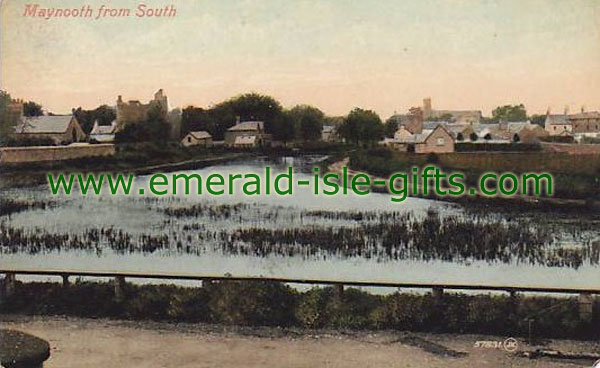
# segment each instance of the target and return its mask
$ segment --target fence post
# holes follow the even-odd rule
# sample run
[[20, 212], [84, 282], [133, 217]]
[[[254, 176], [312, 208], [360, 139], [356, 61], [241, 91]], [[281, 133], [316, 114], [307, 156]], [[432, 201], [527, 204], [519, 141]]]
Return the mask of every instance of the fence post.
[[124, 276], [116, 276], [115, 279], [115, 299], [119, 302], [121, 302], [125, 300], [126, 288], [126, 281]]
[[579, 318], [583, 321], [587, 322], [591, 322], [593, 314], [593, 308], [594, 296], [590, 293], [581, 293], [578, 298], [579, 312]]
[[63, 288], [68, 288], [69, 286], [69, 274], [62, 274], [62, 284]]
[[344, 291], [344, 285], [342, 284], [337, 284], [334, 287], [335, 293], [336, 299], [337, 297], [340, 301], [343, 297]]
[[432, 295], [435, 299], [440, 300], [443, 298], [444, 293], [444, 289], [441, 287], [434, 287], [432, 290]]

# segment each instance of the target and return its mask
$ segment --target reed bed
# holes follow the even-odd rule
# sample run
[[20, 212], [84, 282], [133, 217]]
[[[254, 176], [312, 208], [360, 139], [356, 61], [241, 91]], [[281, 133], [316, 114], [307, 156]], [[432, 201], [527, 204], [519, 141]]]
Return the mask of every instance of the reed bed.
[[[600, 244], [585, 225], [582, 229], [572, 223], [569, 231], [558, 234], [556, 226], [545, 224], [538, 219], [507, 219], [481, 214], [455, 214], [442, 216], [431, 209], [423, 216], [411, 212], [335, 211], [302, 211], [286, 215], [313, 219], [312, 224], [301, 226], [294, 225], [283, 228], [271, 228], [264, 224], [248, 226], [248, 204], [220, 205], [199, 204], [194, 206], [163, 209], [166, 216], [178, 219], [193, 218], [193, 222], [166, 221], [162, 233], [132, 233], [112, 227], [88, 228], [79, 233], [52, 233], [45, 230], [15, 228], [6, 221], [0, 222], [0, 253], [26, 252], [32, 254], [61, 251], [83, 251], [100, 255], [107, 249], [119, 254], [152, 253], [199, 255], [214, 252], [222, 254], [261, 257], [277, 256], [290, 257], [301, 257], [306, 260], [364, 258], [382, 262], [406, 260], [426, 261], [443, 261], [467, 264], [476, 261], [491, 263], [510, 263], [577, 268], [587, 264], [597, 266], [600, 262]], [[274, 207], [259, 215], [263, 222], [275, 221], [285, 213], [278, 213], [282, 208]], [[577, 239], [576, 246], [565, 246], [558, 240], [566, 238]], [[233, 224], [228, 229], [214, 225], [216, 220], [225, 220]]]

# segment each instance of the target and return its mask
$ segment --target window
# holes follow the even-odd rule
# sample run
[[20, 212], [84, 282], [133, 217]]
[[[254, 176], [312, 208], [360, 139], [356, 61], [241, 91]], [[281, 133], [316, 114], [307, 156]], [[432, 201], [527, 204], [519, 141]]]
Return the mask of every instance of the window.
[[188, 137], [188, 143], [191, 143], [192, 140], [191, 137]]
[[435, 143], [439, 146], [443, 146], [445, 143], [445, 142], [444, 138], [440, 137], [441, 138], [437, 138], [437, 143]]

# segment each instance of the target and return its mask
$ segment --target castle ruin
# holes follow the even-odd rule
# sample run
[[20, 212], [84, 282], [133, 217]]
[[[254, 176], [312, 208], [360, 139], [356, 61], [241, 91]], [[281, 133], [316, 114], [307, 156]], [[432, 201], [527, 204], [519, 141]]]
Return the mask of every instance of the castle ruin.
[[166, 121], [168, 110], [168, 100], [162, 89], [160, 89], [154, 94], [154, 98], [147, 104], [143, 104], [138, 100], [131, 100], [127, 102], [124, 102], [121, 95], [118, 96], [116, 108], [116, 130], [119, 131], [129, 124], [133, 124], [145, 121], [148, 119], [148, 114], [153, 109], [157, 109]]

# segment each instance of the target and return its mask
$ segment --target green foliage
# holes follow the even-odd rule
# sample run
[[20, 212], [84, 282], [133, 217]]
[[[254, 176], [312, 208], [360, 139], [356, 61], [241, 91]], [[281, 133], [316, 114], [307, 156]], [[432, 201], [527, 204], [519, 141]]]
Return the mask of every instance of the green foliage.
[[80, 107], [73, 110], [73, 114], [86, 134], [90, 133], [93, 127], [95, 121], [98, 120], [99, 124], [104, 126], [109, 125], [116, 119], [116, 113], [114, 109], [106, 105], [102, 105], [93, 110], [84, 110]]
[[210, 295], [208, 306], [212, 320], [225, 324], [246, 325], [259, 325], [282, 326], [293, 325], [295, 321], [293, 313], [296, 305], [295, 292], [287, 286], [277, 283], [251, 282], [220, 282], [222, 283], [208, 285], [207, 289]]
[[393, 138], [396, 131], [397, 131], [399, 127], [398, 120], [393, 117], [389, 117], [386, 121], [384, 125], [384, 136], [388, 138]]
[[487, 142], [485, 143], [480, 143], [463, 142], [455, 144], [455, 152], [477, 152], [481, 151], [494, 152], [537, 152], [542, 150], [541, 144], [537, 143], [518, 143], [520, 144], [492, 143]]
[[497, 123], [501, 121], [501, 120], [509, 122], [522, 121], [527, 120], [527, 115], [525, 107], [522, 103], [518, 105], [506, 105], [495, 108], [492, 112], [492, 122]]
[[307, 105], [297, 105], [286, 113], [287, 117], [297, 131], [296, 137], [305, 141], [314, 140], [319, 140], [321, 137], [325, 116], [322, 111], [317, 108]]
[[23, 138], [16, 139], [12, 138], [8, 138], [4, 143], [5, 146], [14, 147], [39, 146], [52, 146], [56, 145], [55, 141], [51, 138], [47, 138], [42, 137], [42, 138], [27, 137]]
[[169, 136], [170, 128], [161, 113], [159, 106], [154, 106], [149, 110], [147, 120], [140, 122], [127, 124], [123, 130], [116, 133], [115, 136], [115, 141], [119, 143], [128, 142], [164, 142]]
[[384, 130], [384, 126], [379, 116], [374, 112], [370, 110], [365, 110], [358, 108], [354, 108], [348, 115], [340, 127], [339, 131], [342, 137], [356, 145], [363, 144], [368, 145], [383, 138]]
[[535, 124], [540, 126], [543, 127], [545, 126], [546, 115], [541, 115], [535, 114], [531, 116], [530, 117], [529, 119], [532, 124]]
[[190, 131], [206, 130], [212, 135], [214, 140], [223, 140], [226, 131], [236, 123], [236, 119], [239, 117], [241, 121], [264, 121], [267, 133], [273, 134], [274, 138], [286, 141], [292, 139], [294, 135], [293, 126], [290, 127], [288, 122], [284, 117], [283, 110], [279, 102], [272, 97], [254, 93], [247, 93], [222, 102], [208, 109], [204, 109], [191, 106], [184, 109], [182, 115], [182, 134], [186, 134]]
[[[349, 329], [391, 329], [395, 330], [528, 336], [530, 320], [534, 337], [600, 339], [600, 331], [594, 327], [599, 321], [585, 322], [579, 318], [577, 298], [527, 297], [511, 297], [507, 295], [483, 295], [445, 294], [441, 297], [425, 294], [395, 293], [379, 296], [348, 287], [341, 295], [332, 287], [316, 287], [301, 293], [279, 283], [224, 281], [208, 284], [200, 288], [188, 288], [169, 285], [126, 285], [124, 299], [116, 301], [114, 284], [76, 281], [68, 287], [55, 283], [17, 283], [14, 294], [6, 296], [5, 303], [0, 306], [0, 313], [10, 313], [36, 315], [67, 315], [99, 318], [103, 317], [231, 324], [235, 325]], [[600, 303], [596, 302], [595, 308], [600, 307]]]
[[17, 122], [18, 117], [11, 113], [10, 108], [11, 100], [11, 96], [7, 92], [0, 90], [0, 144], [5, 144], [8, 138], [12, 132]]
[[23, 108], [23, 115], [27, 117], [29, 117], [42, 116], [43, 114], [42, 106], [32, 101], [29, 101], [24, 103]]

